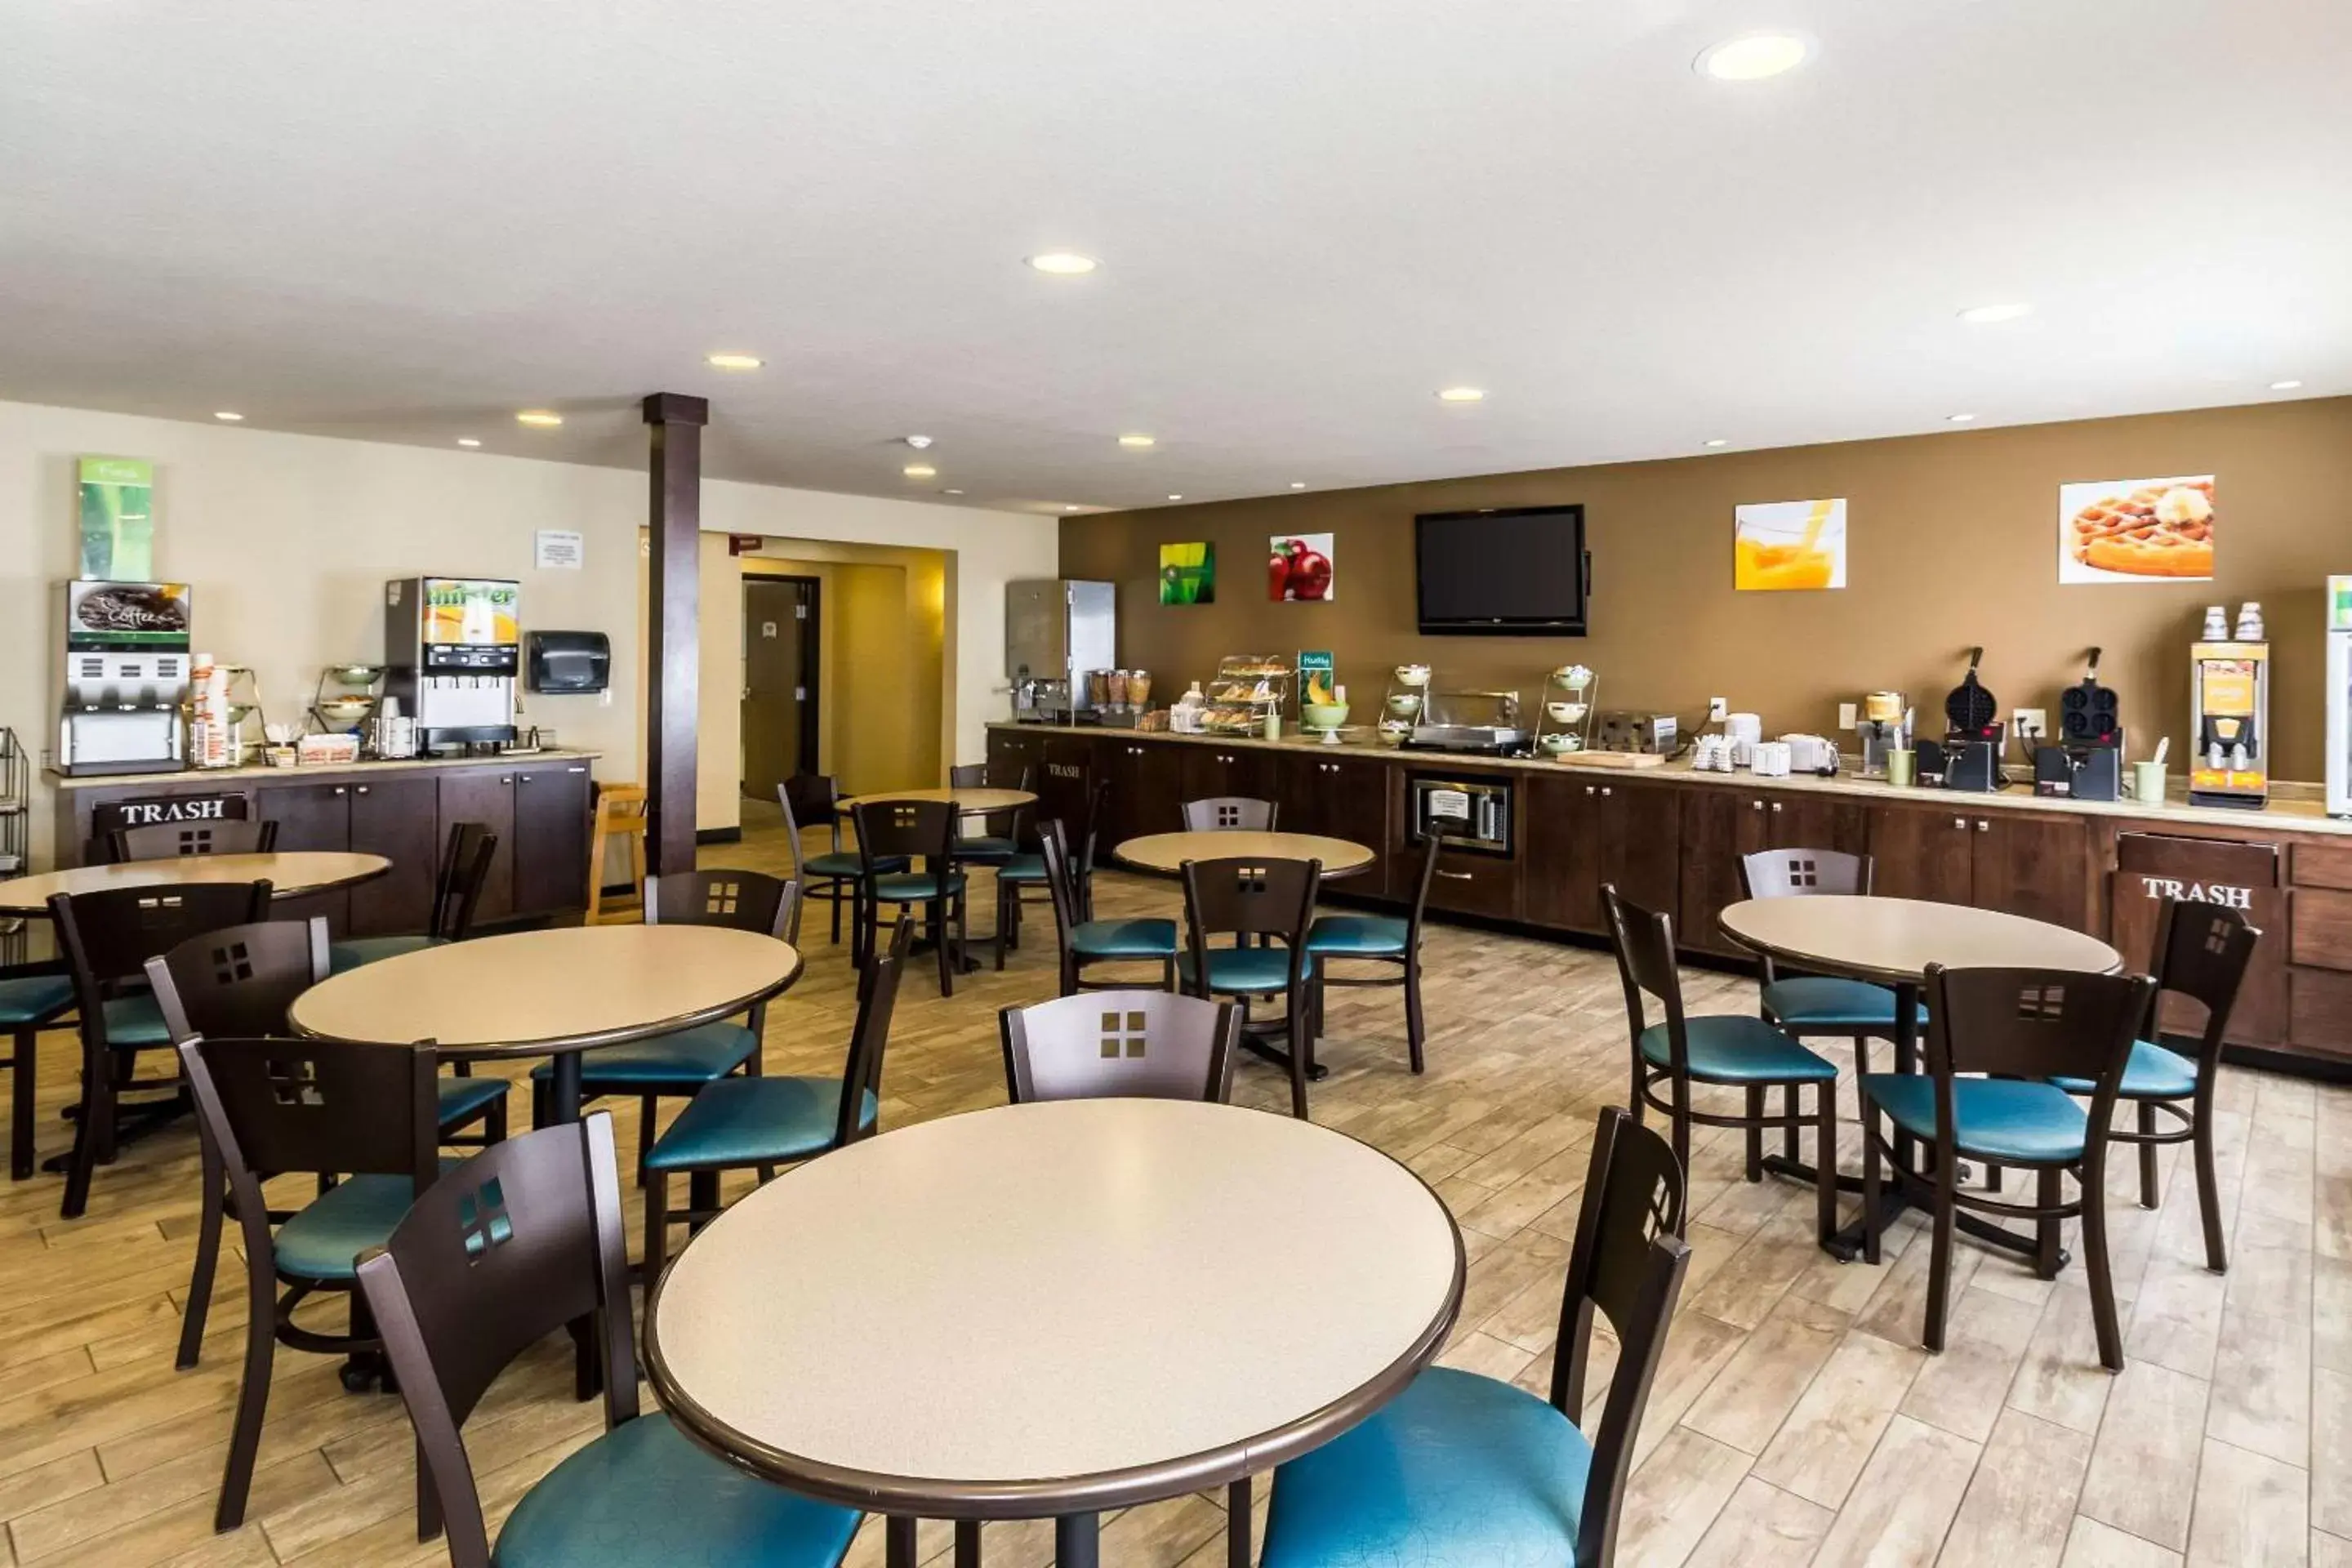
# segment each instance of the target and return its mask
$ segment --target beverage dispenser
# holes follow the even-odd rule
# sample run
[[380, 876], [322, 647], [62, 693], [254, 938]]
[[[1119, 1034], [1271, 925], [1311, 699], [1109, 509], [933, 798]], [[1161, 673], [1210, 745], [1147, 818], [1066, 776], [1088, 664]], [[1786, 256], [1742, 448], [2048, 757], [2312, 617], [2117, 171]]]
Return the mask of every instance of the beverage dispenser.
[[515, 688], [520, 668], [519, 584], [514, 581], [425, 577], [393, 581], [386, 587], [386, 696], [398, 699], [402, 711], [413, 720], [418, 748], [428, 750], [467, 745], [501, 746], [515, 741]]
[[179, 771], [186, 765], [181, 709], [188, 689], [192, 623], [190, 590], [187, 584], [79, 580], [62, 584], [58, 596], [60, 723], [56, 766], [68, 776]]
[[2192, 805], [2256, 808], [2265, 805], [2269, 791], [2269, 749], [2272, 739], [2269, 719], [2269, 643], [2264, 639], [2259, 605], [2242, 606], [2234, 638], [2218, 605], [2209, 610], [2204, 637], [2191, 647], [2191, 750], [2189, 798]]

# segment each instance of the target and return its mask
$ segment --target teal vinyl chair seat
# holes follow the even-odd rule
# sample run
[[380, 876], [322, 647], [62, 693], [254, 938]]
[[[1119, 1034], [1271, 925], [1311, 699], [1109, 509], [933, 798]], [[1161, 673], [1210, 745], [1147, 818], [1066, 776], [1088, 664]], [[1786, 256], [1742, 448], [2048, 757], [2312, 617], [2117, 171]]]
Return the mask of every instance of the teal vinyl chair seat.
[[108, 999], [102, 1004], [106, 1037], [110, 1046], [121, 1047], [161, 1047], [170, 1046], [172, 1037], [153, 994], [142, 992]]
[[[814, 876], [856, 879], [861, 876], [863, 870], [858, 855], [853, 851], [832, 851], [807, 857], [803, 862], [804, 871]], [[877, 858], [877, 869], [893, 873], [905, 871], [909, 864], [902, 856]]]
[[1580, 1429], [1543, 1399], [1495, 1379], [1444, 1367], [1430, 1367], [1389, 1405], [1332, 1441], [1276, 1469], [1260, 1564], [1267, 1568], [1572, 1568], [1592, 1452]]
[[444, 1127], [464, 1123], [478, 1115], [507, 1095], [510, 1086], [505, 1079], [498, 1077], [458, 1077], [444, 1074], [436, 1079], [440, 1124]]
[[[737, 1069], [759, 1049], [759, 1039], [743, 1024], [719, 1021], [637, 1041], [589, 1049], [581, 1054], [583, 1096], [637, 1093], [649, 1085], [672, 1089], [720, 1079]], [[534, 1080], [545, 1081], [552, 1078], [551, 1066], [541, 1064], [531, 1070]]]
[[[699, 1091], [647, 1152], [642, 1163], [646, 1171], [674, 1171], [790, 1163], [823, 1152], [833, 1144], [841, 1090], [839, 1079], [760, 1077], [719, 1079]], [[872, 1129], [879, 1113], [877, 1098], [870, 1090], [863, 1092], [859, 1119], [861, 1129]]]
[[[1956, 1142], [1960, 1153], [2001, 1162], [2037, 1163], [2078, 1161], [2084, 1155], [2088, 1120], [2083, 1109], [2063, 1089], [2047, 1082], [1959, 1078], [1953, 1079]], [[1861, 1080], [1869, 1096], [1899, 1129], [1923, 1141], [1937, 1137], [1936, 1079], [1926, 1074], [1870, 1074]]]
[[422, 934], [412, 934], [354, 939], [332, 943], [330, 949], [331, 973], [340, 974], [367, 964], [446, 944], [446, 938]]
[[[1706, 1082], [1738, 1084], [1835, 1080], [1836, 1066], [1759, 1018], [1742, 1015], [1691, 1016], [1685, 1021], [1691, 1078]], [[1640, 1037], [1640, 1051], [1643, 1060], [1655, 1068], [1671, 1067], [1668, 1028], [1663, 1022], [1646, 1028]]]
[[[1213, 992], [1258, 995], [1285, 992], [1289, 986], [1290, 953], [1281, 946], [1258, 947], [1218, 947], [1208, 949], [1207, 988]], [[1179, 973], [1189, 986], [1195, 969], [1190, 951], [1178, 954]], [[1314, 966], [1310, 956], [1305, 973], [1311, 977]]]
[[[2119, 1088], [2120, 1097], [2137, 1100], [2176, 1100], [2191, 1098], [2196, 1092], [2199, 1079], [2199, 1062], [2159, 1044], [2140, 1040], [2134, 1043]], [[2092, 1080], [2062, 1077], [2049, 1080], [2069, 1095], [2087, 1097], [2095, 1093], [2096, 1086]]]
[[862, 1517], [858, 1512], [805, 1498], [750, 1476], [705, 1452], [678, 1434], [664, 1413], [648, 1413], [624, 1423], [567, 1457], [513, 1507], [491, 1556], [495, 1568], [625, 1568], [658, 1563], [667, 1568], [832, 1568], [845, 1554]]
[[1409, 945], [1409, 924], [1404, 919], [1368, 916], [1326, 916], [1314, 921], [1305, 943], [1309, 953], [1332, 957], [1403, 957]]
[[1042, 885], [1045, 882], [1045, 870], [1042, 855], [1031, 854], [1015, 854], [998, 864], [995, 868], [999, 881]]
[[991, 864], [1013, 858], [1020, 853], [1017, 844], [1011, 837], [997, 836], [980, 836], [957, 839], [952, 847], [955, 858]]
[[[355, 1279], [357, 1255], [383, 1244], [409, 1209], [415, 1194], [412, 1178], [406, 1175], [363, 1174], [346, 1177], [278, 1226], [273, 1240], [274, 1265], [279, 1272], [310, 1279], [348, 1281]], [[438, 1166], [444, 1176], [463, 1162], [445, 1156]]]
[[[1801, 1034], [1808, 1029], [1840, 1030], [1895, 1027], [1895, 994], [1891, 988], [1861, 981], [1817, 976], [1800, 976], [1779, 980], [1762, 988], [1761, 1002], [1766, 1012], [1786, 1028]], [[1916, 1005], [1915, 1026], [1923, 1033], [1927, 1026], [1927, 1009], [1923, 1001]]]
[[943, 879], [932, 873], [902, 872], [878, 875], [874, 879], [877, 897], [886, 902], [927, 902], [945, 897], [951, 897], [964, 890], [967, 879], [961, 872], [950, 872]]
[[1067, 938], [1073, 952], [1088, 959], [1142, 959], [1165, 960], [1176, 954], [1178, 940], [1175, 921], [1164, 919], [1125, 919], [1086, 921], [1072, 928]]
[[72, 1004], [74, 997], [73, 983], [68, 975], [37, 975], [0, 981], [0, 1030], [47, 1022]]

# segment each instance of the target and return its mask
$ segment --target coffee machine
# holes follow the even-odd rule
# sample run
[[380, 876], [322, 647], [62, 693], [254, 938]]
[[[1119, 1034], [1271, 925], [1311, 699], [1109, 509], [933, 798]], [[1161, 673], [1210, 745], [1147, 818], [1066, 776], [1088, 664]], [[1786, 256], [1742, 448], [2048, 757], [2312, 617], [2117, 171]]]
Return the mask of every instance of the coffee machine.
[[419, 749], [509, 745], [515, 741], [515, 689], [520, 668], [519, 583], [502, 580], [425, 577], [391, 581], [385, 597], [385, 696], [398, 700], [403, 712], [412, 719]]
[[1864, 693], [1858, 727], [1863, 753], [1862, 776], [1874, 778], [1887, 777], [1889, 756], [1913, 748], [1914, 710], [1906, 694], [1897, 691], [1883, 690]]
[[192, 621], [191, 595], [187, 584], [79, 580], [61, 584], [58, 597], [60, 721], [56, 763], [58, 773], [79, 775], [180, 771], [187, 765], [181, 709], [188, 692]]
[[[2259, 608], [2251, 616], [2242, 609], [2238, 638], [2200, 640], [2191, 647], [2191, 750], [2189, 798], [2191, 805], [2259, 809], [2268, 802], [2268, 727], [2269, 643], [2260, 639]], [[2215, 629], [2218, 610], [2207, 624], [2208, 634]]]

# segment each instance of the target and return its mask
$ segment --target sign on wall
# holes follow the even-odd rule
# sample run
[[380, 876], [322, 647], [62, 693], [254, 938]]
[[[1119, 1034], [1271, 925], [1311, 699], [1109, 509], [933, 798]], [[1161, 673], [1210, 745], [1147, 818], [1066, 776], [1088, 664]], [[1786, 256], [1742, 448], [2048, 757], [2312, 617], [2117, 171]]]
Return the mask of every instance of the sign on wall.
[[1740, 505], [1735, 508], [1735, 590], [1742, 592], [1843, 589], [1846, 584], [1847, 501], [1841, 498]]
[[1328, 602], [1334, 598], [1333, 535], [1328, 532], [1300, 535], [1275, 535], [1270, 538], [1269, 585], [1271, 601]]
[[2210, 579], [2214, 566], [2215, 477], [2209, 475], [2075, 483], [2060, 486], [2058, 512], [2059, 580], [2062, 584], [2157, 582]]
[[537, 567], [541, 570], [582, 570], [584, 563], [584, 536], [578, 531], [540, 530], [535, 531], [535, 558]]
[[78, 491], [80, 579], [148, 583], [154, 578], [152, 545], [152, 464], [145, 460], [86, 457], [79, 459]]
[[1215, 595], [1214, 544], [1204, 542], [1163, 543], [1159, 548], [1160, 605], [1213, 605]]

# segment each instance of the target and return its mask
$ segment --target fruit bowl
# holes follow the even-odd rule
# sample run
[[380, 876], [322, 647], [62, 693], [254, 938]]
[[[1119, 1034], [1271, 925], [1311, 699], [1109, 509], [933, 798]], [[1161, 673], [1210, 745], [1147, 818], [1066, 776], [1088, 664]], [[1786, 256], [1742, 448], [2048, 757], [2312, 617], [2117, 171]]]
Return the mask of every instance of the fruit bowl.
[[1310, 730], [1329, 731], [1336, 731], [1345, 725], [1349, 712], [1349, 705], [1345, 703], [1328, 704], [1302, 704], [1301, 712], [1302, 727]]

